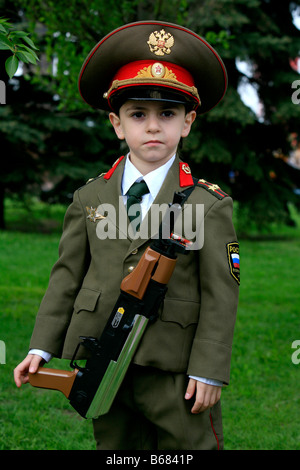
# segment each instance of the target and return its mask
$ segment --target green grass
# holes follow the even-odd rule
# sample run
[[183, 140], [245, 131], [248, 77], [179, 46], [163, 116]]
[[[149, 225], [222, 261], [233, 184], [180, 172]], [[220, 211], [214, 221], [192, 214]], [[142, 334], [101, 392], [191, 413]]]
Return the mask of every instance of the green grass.
[[[280, 228], [280, 238], [267, 240], [241, 240], [241, 279], [240, 300], [233, 349], [230, 385], [222, 393], [223, 416], [225, 448], [233, 450], [262, 449], [300, 449], [299, 406], [300, 365], [292, 364], [291, 356], [293, 352], [291, 345], [294, 340], [300, 339], [299, 318], [300, 227], [296, 228], [285, 230]], [[60, 392], [36, 389], [28, 385], [17, 389], [13, 381], [13, 369], [26, 355], [35, 317], [40, 301], [47, 286], [50, 270], [57, 257], [62, 208], [46, 213], [42, 206], [38, 206], [38, 213], [29, 213], [10, 204], [7, 211], [10, 230], [0, 232], [0, 312], [1, 318], [0, 339], [6, 343], [6, 364], [0, 364], [0, 450], [34, 450], [51, 449], [52, 450], [95, 449], [91, 421], [80, 418]], [[51, 367], [69, 368], [68, 361], [53, 360]], [[36, 231], [36, 226], [44, 228], [42, 233]], [[49, 222], [48, 217], [54, 218], [55, 222]], [[16, 232], [16, 228], [25, 230]]]
[[299, 391], [300, 375], [300, 365], [293, 364], [291, 358], [293, 351], [291, 347], [293, 341], [300, 338], [299, 320], [300, 306], [299, 295], [300, 241], [296, 238], [284, 241], [241, 241], [241, 281], [240, 298], [233, 350], [230, 385], [223, 395], [224, 430], [228, 449], [300, 449], [299, 407], [300, 403]]
[[[10, 232], [0, 232], [0, 249], [1, 253], [0, 268], [2, 275], [0, 290], [0, 304], [1, 320], [0, 339], [6, 343], [6, 364], [0, 365], [0, 450], [59, 449], [63, 450], [80, 449], [94, 449], [94, 442], [91, 422], [83, 419], [72, 410], [62, 393], [33, 388], [27, 385], [18, 390], [13, 381], [13, 369], [26, 356], [36, 313], [47, 284], [50, 270], [57, 256], [58, 235], [33, 234]], [[69, 369], [69, 361], [52, 360], [51, 367]]]

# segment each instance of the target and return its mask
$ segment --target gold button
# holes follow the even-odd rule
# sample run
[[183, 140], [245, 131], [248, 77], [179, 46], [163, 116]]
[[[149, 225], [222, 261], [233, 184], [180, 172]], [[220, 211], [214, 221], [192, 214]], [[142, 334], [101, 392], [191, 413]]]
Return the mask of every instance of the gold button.
[[128, 273], [130, 273], [134, 270], [135, 266], [130, 266], [128, 269]]
[[131, 254], [134, 255], [138, 253], [138, 249], [137, 248], [133, 250]]

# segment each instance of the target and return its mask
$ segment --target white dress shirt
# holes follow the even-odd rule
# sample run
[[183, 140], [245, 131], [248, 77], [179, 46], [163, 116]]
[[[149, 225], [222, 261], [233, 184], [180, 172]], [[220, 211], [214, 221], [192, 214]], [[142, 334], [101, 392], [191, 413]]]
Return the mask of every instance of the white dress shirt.
[[126, 158], [122, 181], [121, 189], [124, 201], [124, 204], [126, 204], [127, 198], [126, 194], [130, 188], [135, 182], [139, 182], [143, 179], [148, 186], [149, 192], [142, 197], [141, 205], [142, 217], [142, 221], [156, 197], [168, 172], [174, 161], [175, 155], [163, 165], [156, 169], [143, 176], [135, 166], [131, 162], [128, 154]]
[[[121, 191], [123, 196], [124, 204], [126, 204], [127, 198], [126, 194], [130, 187], [136, 182], [145, 181], [149, 189], [149, 193], [145, 194], [142, 198], [141, 204], [142, 218], [143, 219], [157, 195], [162, 185], [167, 174], [175, 159], [175, 155], [163, 165], [143, 176], [135, 166], [131, 162], [128, 154], [126, 158], [121, 187]], [[221, 386], [224, 384], [217, 380], [204, 378], [200, 377], [190, 376], [190, 378], [212, 385]], [[33, 349], [28, 352], [30, 353], [39, 355], [47, 362], [51, 361], [52, 355], [44, 351]]]

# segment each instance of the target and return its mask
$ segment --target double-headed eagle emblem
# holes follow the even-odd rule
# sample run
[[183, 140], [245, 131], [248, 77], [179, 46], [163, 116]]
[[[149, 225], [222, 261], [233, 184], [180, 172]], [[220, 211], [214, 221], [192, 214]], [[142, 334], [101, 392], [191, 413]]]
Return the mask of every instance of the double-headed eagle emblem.
[[169, 54], [171, 53], [171, 49], [174, 44], [174, 38], [170, 33], [166, 33], [163, 29], [160, 32], [156, 31], [150, 34], [149, 39], [147, 42], [148, 46], [149, 44], [150, 51], [157, 55], [158, 56], [164, 56], [165, 54]]

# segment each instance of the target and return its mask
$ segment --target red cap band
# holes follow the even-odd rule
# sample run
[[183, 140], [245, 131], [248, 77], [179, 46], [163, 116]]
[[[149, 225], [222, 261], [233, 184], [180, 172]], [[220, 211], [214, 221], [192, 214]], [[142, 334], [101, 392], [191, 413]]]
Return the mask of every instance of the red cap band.
[[178, 65], [172, 63], [166, 62], [162, 62], [147, 60], [142, 60], [129, 63], [120, 68], [114, 77], [112, 81], [117, 80], [124, 80], [138, 78], [152, 78], [169, 79], [177, 81], [190, 87], [194, 87], [195, 85], [192, 75], [188, 71], [182, 67]]
[[129, 63], [120, 68], [112, 80], [110, 89], [104, 95], [105, 98], [110, 99], [111, 95], [118, 90], [132, 86], [143, 85], [152, 85], [165, 87], [176, 90], [182, 93], [187, 94], [193, 98], [200, 105], [200, 99], [192, 76], [187, 70], [180, 66], [169, 62], [150, 60], [141, 60]]

